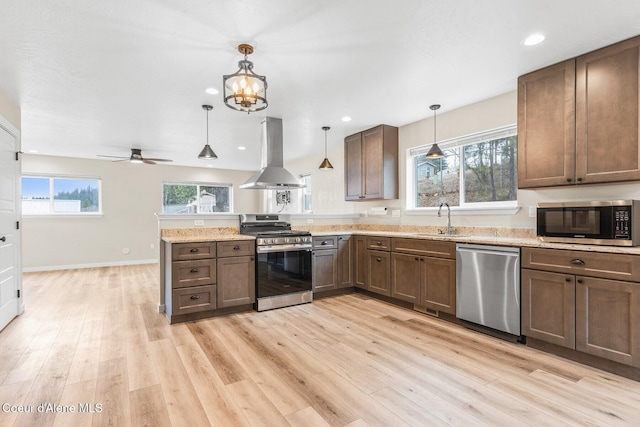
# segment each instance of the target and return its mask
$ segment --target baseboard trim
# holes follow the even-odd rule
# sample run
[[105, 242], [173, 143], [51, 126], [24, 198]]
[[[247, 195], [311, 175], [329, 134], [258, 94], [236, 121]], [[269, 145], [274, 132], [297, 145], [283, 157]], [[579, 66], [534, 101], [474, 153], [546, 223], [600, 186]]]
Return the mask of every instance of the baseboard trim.
[[26, 267], [22, 269], [23, 273], [49, 271], [62, 270], [77, 269], [90, 268], [107, 267], [122, 266], [144, 264], [150, 264], [159, 263], [158, 259], [149, 259], [145, 260], [120, 261], [97, 263], [80, 264], [49, 266]]

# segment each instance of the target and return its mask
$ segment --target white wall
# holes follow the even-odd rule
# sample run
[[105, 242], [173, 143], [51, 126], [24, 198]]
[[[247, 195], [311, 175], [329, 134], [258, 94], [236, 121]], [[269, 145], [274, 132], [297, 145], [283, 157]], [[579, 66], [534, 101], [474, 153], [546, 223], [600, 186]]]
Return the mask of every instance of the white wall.
[[19, 130], [21, 129], [21, 110], [19, 106], [15, 103], [0, 89], [0, 115], [10, 122], [13, 126]]
[[[153, 261], [158, 259], [158, 222], [155, 214], [162, 211], [162, 181], [233, 183], [234, 212], [254, 211], [258, 209], [256, 192], [238, 190], [238, 186], [250, 177], [251, 172], [203, 168], [137, 164], [99, 160], [45, 156], [24, 154], [22, 164], [22, 174], [78, 175], [102, 178], [102, 193], [103, 215], [99, 217], [81, 217], [51, 218], [23, 217], [23, 268], [29, 270], [59, 267], [122, 264]], [[184, 226], [193, 226], [193, 220], [184, 222]], [[206, 226], [213, 226], [214, 221], [208, 220]], [[122, 253], [125, 248], [130, 249], [128, 254]]]

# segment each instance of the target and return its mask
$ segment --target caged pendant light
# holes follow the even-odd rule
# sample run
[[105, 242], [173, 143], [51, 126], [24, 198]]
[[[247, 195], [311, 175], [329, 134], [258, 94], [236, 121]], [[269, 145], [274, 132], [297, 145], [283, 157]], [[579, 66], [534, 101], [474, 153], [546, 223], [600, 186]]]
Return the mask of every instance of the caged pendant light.
[[438, 146], [436, 142], [436, 112], [441, 106], [438, 104], [434, 104], [429, 107], [434, 113], [434, 141], [432, 146], [426, 155], [426, 158], [431, 159], [439, 159], [444, 157], [442, 150]]
[[324, 159], [319, 167], [320, 170], [330, 170], [334, 168], [328, 159], [327, 154], [327, 131], [331, 129], [330, 128], [329, 126], [323, 126], [322, 129], [325, 133], [325, 157]]
[[210, 105], [202, 105], [202, 107], [207, 113], [207, 123], [206, 130], [207, 128], [206, 135], [207, 135], [206, 144], [198, 156], [199, 159], [217, 159], [218, 157], [212, 149], [209, 144], [209, 121], [208, 117], [209, 111], [214, 108]]
[[233, 110], [250, 113], [266, 109], [268, 105], [266, 96], [267, 85], [266, 76], [257, 75], [253, 70], [253, 63], [246, 58], [255, 51], [252, 45], [246, 44], [239, 44], [238, 51], [244, 55], [244, 59], [238, 62], [239, 69], [235, 73], [228, 75], [223, 75], [223, 97], [225, 105]]

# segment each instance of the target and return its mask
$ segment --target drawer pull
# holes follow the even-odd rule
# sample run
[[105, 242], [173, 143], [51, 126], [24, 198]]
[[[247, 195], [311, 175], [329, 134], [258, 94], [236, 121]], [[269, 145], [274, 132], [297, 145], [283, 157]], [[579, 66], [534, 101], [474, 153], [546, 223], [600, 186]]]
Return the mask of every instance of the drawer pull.
[[375, 259], [379, 262], [381, 261], [381, 258], [379, 257]]
[[379, 246], [383, 245], [382, 244], [381, 240], [380, 242], [379, 240], [376, 244]]
[[577, 281], [579, 284], [583, 284], [585, 282], [581, 279], [577, 279]]
[[189, 251], [192, 253], [196, 253], [199, 252], [199, 248], [193, 248]]
[[330, 243], [327, 241], [322, 241], [321, 245], [327, 245]]
[[192, 273], [197, 273], [201, 270], [198, 268], [193, 268], [189, 271]]
[[200, 299], [200, 295], [193, 295], [189, 298], [192, 300], [198, 300]]
[[585, 264], [585, 262], [583, 260], [579, 259], [573, 259], [569, 262], [573, 265], [584, 266]]
[[234, 245], [233, 250], [236, 251], [240, 250], [240, 247], [239, 246], [235, 246]]
[[413, 258], [417, 261], [418, 261], [421, 259], [418, 257]]
[[565, 278], [565, 280], [567, 283], [571, 282], [571, 278]]

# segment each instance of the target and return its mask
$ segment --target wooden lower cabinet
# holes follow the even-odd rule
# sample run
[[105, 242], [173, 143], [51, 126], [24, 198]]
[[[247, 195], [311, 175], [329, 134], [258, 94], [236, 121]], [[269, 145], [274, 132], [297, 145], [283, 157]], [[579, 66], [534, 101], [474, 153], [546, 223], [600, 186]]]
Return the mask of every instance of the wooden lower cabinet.
[[218, 258], [217, 263], [217, 285], [218, 291], [217, 308], [222, 308], [255, 303], [255, 260], [254, 256], [240, 256], [236, 257]]
[[634, 283], [577, 276], [576, 281], [576, 349], [580, 351], [640, 368], [640, 284]]
[[522, 334], [537, 339], [636, 367], [640, 367], [640, 284], [629, 282], [526, 269], [522, 269]]
[[398, 253], [391, 253], [391, 297], [416, 304], [420, 303], [421, 278], [423, 277], [424, 261], [421, 261], [420, 256]]
[[456, 311], [456, 271], [455, 260], [428, 257], [424, 257], [422, 263], [424, 283], [420, 300], [420, 305], [424, 306], [430, 309], [439, 311], [455, 315]]
[[372, 292], [387, 296], [391, 296], [390, 276], [390, 261], [391, 255], [389, 252], [369, 250], [367, 251], [368, 267], [368, 278], [367, 289]]
[[344, 235], [342, 236], [338, 236], [337, 243], [338, 241], [337, 258], [337, 268], [338, 272], [337, 284], [338, 288], [344, 288], [353, 286], [354, 277], [353, 246], [354, 237], [348, 235]]
[[337, 249], [331, 249], [327, 250], [313, 250], [312, 267], [312, 288], [314, 292], [338, 289], [338, 253]]
[[575, 276], [551, 272], [521, 269], [522, 315], [522, 334], [528, 336], [558, 345], [570, 348], [575, 348]]
[[366, 238], [365, 236], [353, 236], [354, 244], [354, 285], [359, 288], [367, 289], [368, 254]]

